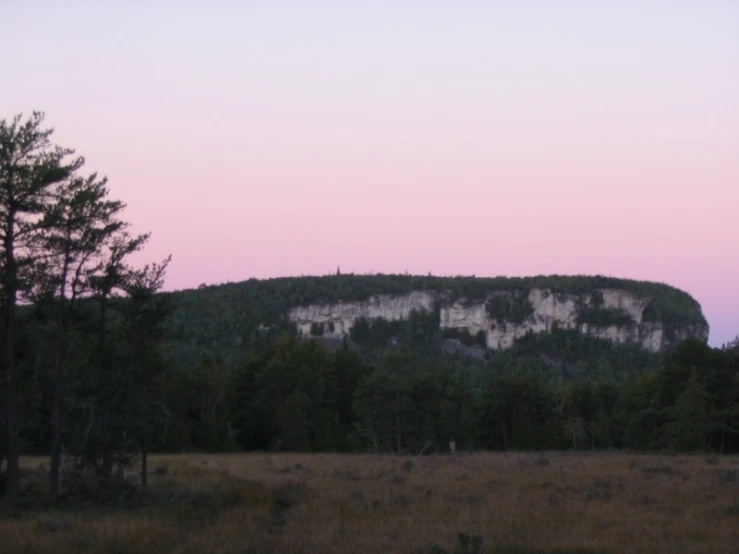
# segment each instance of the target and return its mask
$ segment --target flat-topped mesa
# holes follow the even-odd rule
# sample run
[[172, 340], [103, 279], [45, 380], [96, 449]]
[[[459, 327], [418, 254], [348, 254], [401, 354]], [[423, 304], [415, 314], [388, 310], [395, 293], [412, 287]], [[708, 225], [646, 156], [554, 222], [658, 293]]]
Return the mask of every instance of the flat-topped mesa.
[[645, 313], [654, 299], [625, 290], [610, 288], [595, 289], [586, 293], [566, 293], [543, 288], [530, 288], [528, 292], [496, 290], [479, 299], [471, 300], [463, 297], [453, 298], [447, 293], [432, 291], [412, 291], [406, 294], [379, 294], [363, 300], [299, 306], [288, 309], [288, 320], [296, 325], [299, 333], [306, 337], [318, 334], [327, 337], [339, 338], [348, 335], [358, 320], [372, 320], [400, 321], [407, 320], [413, 312], [430, 314], [438, 310], [439, 326], [442, 331], [454, 331], [484, 338], [484, 344], [491, 350], [504, 350], [512, 347], [516, 340], [530, 333], [538, 334], [549, 333], [556, 329], [576, 330], [583, 334], [609, 340], [616, 344], [638, 345], [652, 352], [659, 352], [676, 342], [691, 336], [706, 341], [708, 337], [708, 327], [705, 322], [677, 323], [645, 319]]

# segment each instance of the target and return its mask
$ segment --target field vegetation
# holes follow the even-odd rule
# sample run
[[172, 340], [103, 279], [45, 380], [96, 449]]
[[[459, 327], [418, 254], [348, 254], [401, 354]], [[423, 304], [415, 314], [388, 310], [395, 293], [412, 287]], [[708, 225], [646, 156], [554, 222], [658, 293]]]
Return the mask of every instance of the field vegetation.
[[44, 508], [45, 496], [32, 493], [38, 479], [46, 479], [38, 458], [23, 458], [23, 506], [18, 510], [1, 514], [0, 529], [4, 554], [31, 552], [61, 554], [74, 552], [127, 553], [348, 553], [393, 552], [419, 554], [468, 553], [568, 553], [609, 552], [650, 553], [731, 553], [739, 543], [739, 457], [703, 455], [660, 456], [625, 453], [489, 453], [421, 456], [312, 454], [152, 455], [149, 490], [137, 489], [135, 473], [105, 493], [95, 486], [87, 500], [84, 494], [65, 497], [54, 507]]

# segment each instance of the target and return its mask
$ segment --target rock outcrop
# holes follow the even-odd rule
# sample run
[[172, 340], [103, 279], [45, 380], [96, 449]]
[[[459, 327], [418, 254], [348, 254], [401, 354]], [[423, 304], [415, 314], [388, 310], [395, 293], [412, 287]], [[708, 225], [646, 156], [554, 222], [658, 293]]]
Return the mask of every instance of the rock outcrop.
[[438, 294], [431, 292], [414, 291], [406, 295], [378, 295], [361, 302], [339, 302], [334, 304], [301, 306], [290, 309], [288, 315], [288, 319], [297, 325], [298, 332], [303, 335], [310, 335], [313, 325], [323, 325], [324, 336], [331, 337], [341, 337], [349, 334], [350, 330], [359, 319], [373, 320], [382, 319], [389, 321], [398, 321], [407, 320], [412, 312], [427, 313], [434, 311], [438, 300]]
[[[475, 336], [483, 335], [485, 345], [491, 350], [504, 350], [513, 346], [516, 340], [530, 333], [539, 334], [551, 332], [555, 329], [577, 330], [583, 334], [609, 340], [614, 343], [638, 345], [652, 352], [658, 352], [675, 342], [690, 337], [708, 340], [708, 326], [704, 324], [693, 324], [669, 327], [663, 322], [645, 320], [644, 313], [653, 300], [625, 290], [611, 289], [598, 289], [586, 294], [570, 294], [539, 288], [530, 288], [527, 297], [517, 298], [512, 291], [494, 291], [481, 300], [453, 299], [446, 294], [432, 291], [415, 291], [401, 295], [375, 295], [364, 301], [317, 304], [294, 307], [288, 310], [287, 319], [296, 325], [299, 333], [305, 336], [313, 335], [318, 325], [324, 337], [339, 338], [349, 334], [359, 319], [397, 321], [407, 320], [413, 312], [430, 314], [438, 311], [439, 325], [442, 330], [450, 330]], [[514, 304], [520, 309], [511, 317], [495, 312], [494, 306], [500, 305]]]

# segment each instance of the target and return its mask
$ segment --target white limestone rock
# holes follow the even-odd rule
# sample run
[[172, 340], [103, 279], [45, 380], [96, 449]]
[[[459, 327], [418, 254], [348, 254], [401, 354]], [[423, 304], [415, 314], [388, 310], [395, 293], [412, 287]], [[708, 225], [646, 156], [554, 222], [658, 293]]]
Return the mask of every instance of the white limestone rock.
[[[707, 340], [708, 330], [706, 325], [690, 325], [667, 332], [661, 323], [643, 322], [643, 314], [651, 300], [623, 290], [604, 289], [581, 295], [555, 292], [546, 289], [532, 288], [527, 299], [533, 312], [521, 322], [491, 319], [484, 300], [470, 301], [463, 299], [450, 300], [443, 294], [427, 291], [416, 291], [403, 295], [376, 295], [365, 301], [293, 307], [288, 313], [288, 320], [295, 323], [301, 335], [310, 336], [312, 325], [323, 325], [323, 337], [339, 338], [349, 334], [351, 329], [361, 317], [370, 321], [381, 318], [390, 321], [408, 320], [412, 312], [430, 313], [439, 308], [439, 328], [466, 331], [473, 336], [483, 331], [488, 349], [501, 350], [509, 348], [520, 338], [529, 333], [548, 333], [555, 329], [576, 329], [583, 334], [605, 339], [617, 344], [635, 344], [653, 352], [660, 352], [670, 343], [692, 336]], [[602, 298], [601, 308], [619, 310], [631, 318], [632, 324], [599, 326], [577, 321], [581, 306], [593, 306], [595, 292]], [[491, 292], [489, 297], [513, 294], [505, 291]]]

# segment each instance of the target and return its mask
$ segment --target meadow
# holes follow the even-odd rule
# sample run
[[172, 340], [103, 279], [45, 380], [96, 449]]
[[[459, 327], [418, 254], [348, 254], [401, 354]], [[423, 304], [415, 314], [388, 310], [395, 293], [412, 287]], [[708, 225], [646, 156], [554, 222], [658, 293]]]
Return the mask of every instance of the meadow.
[[46, 474], [43, 458], [24, 458], [22, 509], [0, 511], [0, 550], [5, 554], [95, 552], [110, 554], [157, 553], [313, 553], [336, 554], [354, 553], [463, 554], [486, 553], [726, 553], [739, 552], [739, 458], [704, 455], [646, 455], [626, 453], [544, 453], [483, 453], [410, 457], [388, 455], [290, 454], [196, 454], [151, 456], [149, 489], [140, 491], [135, 470], [112, 493], [69, 496], [54, 508], [42, 503]]

